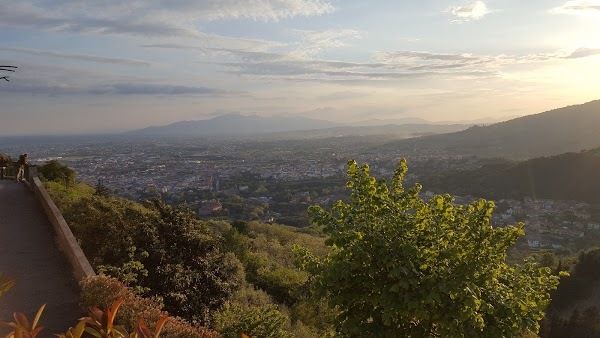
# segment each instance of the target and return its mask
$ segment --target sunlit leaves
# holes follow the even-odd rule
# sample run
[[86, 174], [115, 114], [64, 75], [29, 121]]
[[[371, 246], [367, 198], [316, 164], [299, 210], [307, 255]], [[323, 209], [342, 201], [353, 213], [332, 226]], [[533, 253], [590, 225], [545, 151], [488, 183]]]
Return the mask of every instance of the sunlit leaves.
[[368, 165], [358, 166], [353, 160], [348, 163], [348, 187], [352, 190], [350, 202], [339, 201], [328, 211], [316, 206], [309, 209], [313, 222], [329, 236], [326, 243], [332, 247], [332, 252], [323, 259], [319, 259], [306, 250], [296, 249], [303, 267], [314, 274], [313, 290], [316, 294], [327, 298], [331, 307], [339, 309], [337, 332], [343, 336], [390, 336], [497, 337], [510, 336], [528, 329], [536, 332], [545, 307], [549, 301], [549, 291], [557, 286], [558, 280], [546, 269], [541, 269], [531, 264], [509, 266], [506, 262], [506, 251], [523, 233], [523, 225], [498, 229], [489, 226], [494, 203], [481, 200], [466, 206], [455, 205], [451, 195], [435, 196], [426, 201], [419, 197], [421, 186], [417, 184], [407, 189], [402, 185], [407, 171], [406, 161], [401, 160], [390, 185], [371, 176]]
[[14, 280], [8, 280], [3, 278], [1, 274], [0, 275], [0, 296], [1, 296], [11, 288], [14, 284]]
[[34, 319], [30, 325], [28, 318], [22, 313], [16, 312], [13, 314], [14, 322], [0, 322], [0, 325], [8, 327], [14, 330], [10, 332], [4, 337], [17, 338], [21, 338], [25, 337], [30, 338], [34, 338], [43, 330], [44, 326], [38, 326], [39, 321], [42, 314], [46, 305], [47, 304], [43, 304], [39, 309]]

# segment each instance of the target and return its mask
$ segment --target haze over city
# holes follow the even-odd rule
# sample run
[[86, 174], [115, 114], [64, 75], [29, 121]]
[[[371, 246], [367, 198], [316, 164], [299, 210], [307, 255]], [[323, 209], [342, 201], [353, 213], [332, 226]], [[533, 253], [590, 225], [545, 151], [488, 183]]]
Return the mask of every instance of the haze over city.
[[488, 117], [519, 116], [596, 99], [600, 89], [600, 2], [596, 0], [474, 1], [434, 0], [413, 2], [385, 0], [379, 1], [332, 0], [182, 1], [167, 4], [162, 1], [0, 1], [0, 63], [19, 67], [0, 88], [0, 135], [111, 132], [168, 124], [176, 121], [205, 119], [232, 112], [270, 116], [301, 116], [341, 122], [418, 117], [432, 121], [467, 120]]

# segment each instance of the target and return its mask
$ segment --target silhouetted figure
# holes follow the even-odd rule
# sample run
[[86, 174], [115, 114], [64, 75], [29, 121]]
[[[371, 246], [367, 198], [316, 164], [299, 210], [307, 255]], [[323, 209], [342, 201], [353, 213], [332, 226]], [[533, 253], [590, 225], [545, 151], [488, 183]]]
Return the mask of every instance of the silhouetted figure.
[[24, 175], [25, 167], [27, 164], [28, 154], [26, 153], [19, 157], [19, 159], [17, 162], [17, 166], [20, 168], [16, 177], [16, 181], [19, 182], [23, 181]]

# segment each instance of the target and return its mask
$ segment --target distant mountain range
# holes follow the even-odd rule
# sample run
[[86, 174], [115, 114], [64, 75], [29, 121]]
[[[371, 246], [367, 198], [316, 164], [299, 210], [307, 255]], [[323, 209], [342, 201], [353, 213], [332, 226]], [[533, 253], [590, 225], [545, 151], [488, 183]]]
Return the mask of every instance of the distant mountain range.
[[278, 132], [321, 129], [334, 127], [342, 125], [341, 124], [329, 121], [312, 119], [301, 117], [265, 117], [254, 115], [226, 114], [208, 120], [186, 121], [181, 121], [165, 126], [155, 126], [129, 132], [129, 134], [155, 136], [242, 136]]
[[571, 106], [533, 115], [526, 116], [488, 126], [473, 126], [463, 131], [453, 133], [421, 137], [391, 142], [383, 146], [383, 150], [391, 150], [405, 155], [416, 154], [473, 155], [484, 157], [500, 157], [516, 159], [524, 159], [579, 151], [585, 149], [592, 149], [600, 146], [600, 99], [585, 104]]
[[[196, 136], [244, 136], [275, 133], [294, 132], [288, 136], [294, 138], [310, 138], [340, 136], [369, 135], [395, 135], [402, 138], [453, 132], [463, 130], [472, 125], [485, 123], [489, 118], [472, 121], [461, 121], [461, 123], [447, 122], [433, 122], [417, 117], [409, 117], [397, 119], [374, 119], [349, 123], [342, 123], [296, 116], [266, 117], [255, 115], [244, 115], [232, 113], [219, 116], [211, 119], [191, 121], [180, 121], [164, 126], [155, 126], [127, 132], [131, 135], [168, 136], [174, 137], [181, 136], [189, 137]], [[301, 134], [305, 131], [312, 131], [309, 133]]]
[[427, 178], [423, 177], [423, 182], [426, 189], [435, 191], [437, 193], [449, 193], [459, 195], [469, 195], [493, 199], [500, 199], [504, 198], [519, 199], [526, 197], [546, 199], [565, 200], [576, 200], [594, 203], [600, 202], [600, 158], [600, 148], [577, 153], [567, 153], [550, 157], [542, 157], [520, 162], [496, 160], [476, 170], [450, 172]]

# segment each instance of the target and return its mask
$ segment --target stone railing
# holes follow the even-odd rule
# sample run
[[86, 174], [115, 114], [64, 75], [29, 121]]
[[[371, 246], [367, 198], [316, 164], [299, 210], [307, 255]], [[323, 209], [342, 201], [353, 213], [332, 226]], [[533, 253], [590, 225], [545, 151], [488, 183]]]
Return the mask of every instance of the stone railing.
[[3, 158], [0, 158], [0, 179], [11, 179], [9, 178], [15, 179], [18, 172], [18, 167], [16, 162], [14, 161], [9, 161]]
[[79, 280], [91, 276], [95, 276], [95, 272], [89, 262], [71, 231], [62, 214], [51, 198], [37, 174], [37, 166], [29, 165], [26, 169], [25, 174], [26, 184], [30, 190], [32, 190], [39, 201], [52, 225], [60, 247], [67, 257], [73, 269], [75, 277]]

